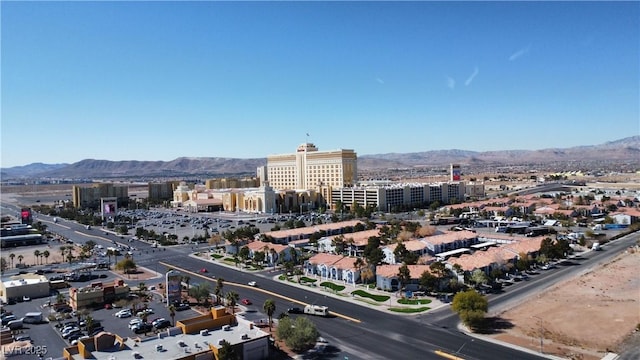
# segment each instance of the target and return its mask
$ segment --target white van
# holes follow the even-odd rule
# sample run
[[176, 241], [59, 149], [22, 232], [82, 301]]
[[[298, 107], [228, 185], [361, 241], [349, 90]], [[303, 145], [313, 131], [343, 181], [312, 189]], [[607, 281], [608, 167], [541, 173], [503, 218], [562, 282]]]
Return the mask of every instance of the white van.
[[26, 313], [23, 319], [24, 324], [25, 323], [30, 323], [37, 324], [42, 322], [43, 321], [43, 317], [41, 312], [28, 312], [30, 313]]

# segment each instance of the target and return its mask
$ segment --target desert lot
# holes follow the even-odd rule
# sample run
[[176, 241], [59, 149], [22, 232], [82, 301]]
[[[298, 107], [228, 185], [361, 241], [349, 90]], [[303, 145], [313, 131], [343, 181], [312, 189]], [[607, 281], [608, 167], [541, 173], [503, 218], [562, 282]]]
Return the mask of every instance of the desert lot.
[[609, 263], [604, 264], [581, 276], [555, 286], [536, 297], [498, 315], [503, 319], [514, 324], [513, 328], [492, 336], [499, 340], [528, 348], [535, 351], [540, 351], [540, 334], [543, 333], [543, 349], [544, 353], [570, 359], [600, 359], [608, 352], [621, 352], [632, 347], [640, 348], [640, 302], [640, 248], [636, 246], [628, 249]]

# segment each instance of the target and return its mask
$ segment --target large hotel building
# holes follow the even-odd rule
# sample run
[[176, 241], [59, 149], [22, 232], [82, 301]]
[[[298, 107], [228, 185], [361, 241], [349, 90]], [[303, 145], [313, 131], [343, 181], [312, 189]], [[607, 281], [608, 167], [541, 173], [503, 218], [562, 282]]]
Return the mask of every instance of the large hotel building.
[[270, 186], [277, 190], [316, 190], [324, 199], [329, 199], [331, 189], [356, 186], [357, 179], [357, 156], [354, 151], [344, 149], [328, 151], [319, 151], [313, 143], [305, 143], [300, 145], [295, 153], [289, 154], [271, 155], [267, 157], [266, 175], [262, 180], [267, 180]]

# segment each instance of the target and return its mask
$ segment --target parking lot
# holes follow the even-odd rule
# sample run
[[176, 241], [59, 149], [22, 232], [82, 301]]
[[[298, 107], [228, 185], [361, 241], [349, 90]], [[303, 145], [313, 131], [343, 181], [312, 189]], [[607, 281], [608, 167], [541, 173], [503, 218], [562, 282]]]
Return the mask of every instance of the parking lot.
[[[69, 341], [63, 339], [60, 329], [55, 327], [71, 321], [78, 321], [77, 317], [69, 315], [71, 318], [37, 324], [24, 324], [23, 328], [15, 331], [15, 336], [24, 335], [29, 336], [32, 342], [32, 348], [26, 353], [19, 355], [12, 356], [11, 359], [33, 359], [40, 355], [44, 358], [60, 358], [65, 347], [70, 346]], [[113, 315], [121, 309], [98, 309], [88, 314], [106, 330], [123, 336], [144, 336], [143, 334], [137, 335], [128, 327], [130, 320], [135, 317], [119, 318]], [[50, 301], [56, 302], [54, 298], [47, 297], [24, 302], [19, 302], [12, 305], [4, 305], [5, 310], [10, 311], [19, 319], [29, 312], [41, 312], [46, 320], [50, 313], [56, 314], [54, 310], [45, 305]], [[153, 301], [148, 302], [148, 307], [153, 308], [153, 313], [149, 315], [147, 321], [151, 322], [156, 319], [163, 318], [172, 321], [165, 303], [161, 303], [159, 296], [155, 296]], [[176, 312], [175, 321], [196, 316], [197, 312], [191, 309]], [[84, 328], [82, 335], [86, 335]]]

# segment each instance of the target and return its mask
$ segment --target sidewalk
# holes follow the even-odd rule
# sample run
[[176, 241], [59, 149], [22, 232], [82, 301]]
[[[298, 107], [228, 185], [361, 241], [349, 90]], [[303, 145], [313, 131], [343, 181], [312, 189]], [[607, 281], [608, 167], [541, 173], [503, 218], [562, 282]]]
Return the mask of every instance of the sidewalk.
[[[407, 316], [428, 314], [429, 312], [450, 305], [435, 298], [426, 296], [418, 298], [421, 300], [430, 300], [431, 302], [427, 304], [403, 304], [399, 302], [402, 298], [399, 296], [400, 292], [390, 292], [372, 289], [362, 285], [349, 285], [342, 281], [329, 279], [325, 279], [314, 276], [307, 276], [307, 278], [316, 280], [308, 285], [296, 282], [297, 275], [289, 276], [290, 280], [281, 280], [282, 275], [280, 270], [274, 270], [279, 274], [270, 276], [272, 280], [281, 282], [293, 287], [303, 289], [317, 293], [323, 296], [330, 296], [337, 299], [373, 309], [402, 316]], [[229, 264], [221, 259], [218, 260], [197, 256], [194, 252], [188, 256], [194, 258], [248, 273], [252, 273], [260, 277], [269, 278], [269, 274], [274, 272], [273, 268], [257, 271], [252, 271]], [[388, 297], [388, 300], [382, 301], [376, 301], [370, 298], [365, 297], [352, 294], [355, 290], [360, 290], [374, 296]], [[345, 288], [342, 290], [336, 291], [316, 285], [324, 282], [328, 282]], [[398, 311], [398, 309], [411, 309], [417, 312], [406, 312]], [[425, 307], [429, 310], [420, 311], [416, 310]], [[306, 276], [302, 275], [299, 277], [303, 278]], [[389, 310], [393, 309], [397, 311]]]

